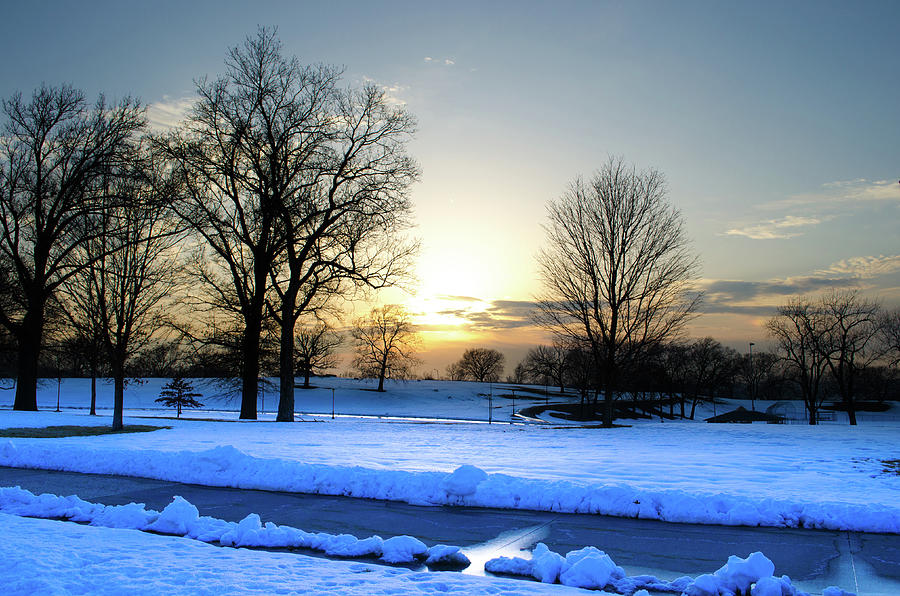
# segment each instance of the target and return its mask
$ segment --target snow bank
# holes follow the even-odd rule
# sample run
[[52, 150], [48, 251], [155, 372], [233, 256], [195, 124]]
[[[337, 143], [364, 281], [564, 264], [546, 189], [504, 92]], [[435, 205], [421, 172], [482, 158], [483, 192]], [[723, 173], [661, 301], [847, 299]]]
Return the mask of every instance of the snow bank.
[[[379, 535], [361, 539], [348, 534], [311, 533], [295, 528], [262, 521], [258, 514], [252, 513], [237, 523], [200, 515], [196, 507], [178, 495], [160, 512], [145, 509], [144, 505], [133, 503], [122, 506], [106, 506], [85, 501], [75, 496], [37, 495], [18, 487], [0, 487], [0, 514], [45, 518], [59, 518], [88, 523], [93, 526], [147, 531], [190, 538], [203, 542], [217, 542], [224, 546], [303, 548], [321, 551], [331, 556], [351, 558], [376, 557], [387, 563], [407, 563], [423, 560], [430, 569], [463, 569], [471, 563], [458, 546], [436, 545], [429, 548], [418, 539], [408, 536], [399, 536], [383, 540]], [[753, 596], [809, 596], [793, 587], [788, 576], [774, 577], [774, 564], [760, 552], [753, 553], [745, 559], [732, 555], [725, 564], [713, 574], [701, 575], [695, 579], [685, 576], [670, 582], [651, 576], [628, 576], [605, 552], [592, 546], [569, 552], [563, 557], [540, 542], [534, 549], [531, 560], [501, 557], [485, 562], [485, 569], [490, 572], [532, 577], [543, 583], [560, 583], [566, 586], [596, 590], [612, 589], [616, 593], [634, 593], [648, 589], [669, 592], [682, 592], [687, 596], [738, 596], [749, 593]], [[823, 596], [854, 596], [835, 587], [828, 587]]]
[[[35, 594], [165, 594], [173, 596], [235, 594], [301, 594], [305, 596], [369, 596], [373, 594], [406, 596], [416, 594], [495, 594], [516, 595], [547, 594], [547, 588], [541, 584], [505, 578], [480, 577], [456, 573], [422, 572], [355, 561], [335, 561], [293, 553], [224, 548], [178, 537], [127, 530], [96, 527], [42, 519], [31, 519], [0, 513], [0, 542], [3, 546], [3, 561], [13, 563], [0, 565], [0, 584], [4, 596], [30, 596]], [[560, 594], [579, 594], [578, 590], [556, 585], [553, 592]]]
[[[31, 439], [0, 440], [0, 465], [7, 466], [138, 476], [203, 485], [276, 490], [402, 501], [413, 504], [473, 506], [598, 514], [688, 523], [813, 528], [875, 532], [900, 532], [900, 508], [896, 499], [872, 500], [861, 504], [825, 500], [810, 487], [810, 502], [760, 497], [747, 490], [732, 493], [703, 493], [687, 487], [665, 490], [642, 489], [629, 485], [513, 477], [505, 474], [489, 474], [474, 465], [461, 465], [453, 473], [375, 469], [303, 463], [295, 460], [254, 457], [226, 444], [205, 451], [163, 451], [152, 449], [105, 448], [98, 442]], [[891, 491], [899, 483], [887, 478]]]
[[[649, 575], [627, 577], [623, 569], [615, 564], [606, 553], [594, 547], [587, 547], [567, 553], [564, 557], [551, 551], [541, 542], [534, 549], [531, 559], [499, 557], [486, 562], [485, 569], [491, 573], [533, 577], [544, 583], [560, 583], [567, 586], [597, 590], [608, 589], [621, 594], [648, 594], [647, 590], [682, 594], [688, 596], [810, 596], [792, 585], [788, 576], [774, 577], [774, 564], [760, 552], [753, 553], [745, 559], [732, 555], [724, 566], [712, 574], [705, 574], [694, 579], [684, 576], [669, 582]], [[828, 587], [822, 596], [854, 596], [835, 587]]]
[[103, 527], [140, 530], [191, 538], [205, 542], [217, 542], [225, 546], [300, 548], [321, 551], [328, 555], [347, 558], [376, 557], [389, 564], [408, 563], [425, 559], [428, 565], [458, 568], [467, 566], [469, 561], [457, 546], [437, 545], [430, 548], [417, 539], [409, 536], [398, 536], [385, 540], [378, 536], [360, 539], [348, 534], [311, 533], [288, 526], [279, 526], [270, 522], [263, 524], [259, 515], [253, 513], [237, 523], [200, 515], [198, 509], [184, 498], [177, 496], [160, 512], [145, 509], [144, 505], [133, 503], [121, 506], [106, 506], [85, 501], [75, 496], [64, 497], [48, 494], [37, 495], [18, 487], [0, 487], [0, 511], [21, 516], [66, 519]]

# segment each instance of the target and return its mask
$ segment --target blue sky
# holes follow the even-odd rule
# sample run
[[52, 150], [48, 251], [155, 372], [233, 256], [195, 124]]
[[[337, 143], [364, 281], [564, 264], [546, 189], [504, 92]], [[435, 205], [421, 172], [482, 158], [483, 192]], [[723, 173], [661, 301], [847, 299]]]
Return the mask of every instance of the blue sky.
[[810, 293], [829, 286], [856, 287], [893, 305], [900, 303], [900, 96], [900, 2], [272, 2], [181, 2], [8, 2], [0, 28], [0, 97], [48, 83], [70, 82], [92, 96], [102, 90], [112, 97], [134, 94], [153, 107], [154, 118], [162, 120], [188, 103], [195, 78], [220, 74], [226, 50], [261, 25], [277, 25], [286, 51], [305, 61], [344, 65], [348, 85], [374, 80], [419, 118], [419, 131], [410, 151], [422, 165], [423, 178], [413, 191], [424, 248], [419, 267], [420, 286], [415, 298], [401, 298], [428, 316], [423, 319], [448, 346], [476, 340], [509, 348], [541, 339], [526, 323], [527, 304], [538, 290], [533, 257], [541, 242], [545, 206], [577, 175], [589, 175], [611, 154], [666, 173], [672, 202], [680, 208], [702, 260], [708, 313], [696, 321], [692, 333], [713, 335], [736, 346], [765, 338], [760, 326], [770, 308], [794, 293]]

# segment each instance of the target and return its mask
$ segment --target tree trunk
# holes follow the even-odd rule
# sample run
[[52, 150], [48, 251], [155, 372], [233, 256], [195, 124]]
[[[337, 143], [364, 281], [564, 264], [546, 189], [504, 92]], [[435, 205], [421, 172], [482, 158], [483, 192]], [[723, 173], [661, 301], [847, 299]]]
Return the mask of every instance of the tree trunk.
[[242, 340], [242, 358], [243, 362], [240, 419], [257, 419], [257, 406], [258, 384], [260, 368], [260, 351], [261, 319], [257, 313], [246, 313], [244, 336]]
[[[613, 399], [615, 395], [617, 379], [617, 374], [615, 356], [614, 350], [609, 346], [605, 346], [606, 355], [602, 362], [602, 381], [596, 385], [603, 389], [604, 395], [603, 426], [612, 427], [614, 418], [613, 415]], [[598, 361], [599, 359], [596, 354], [593, 360]]]
[[306, 367], [304, 371], [304, 386], [305, 390], [310, 388], [311, 367]]
[[857, 421], [854, 401], [851, 399], [844, 401], [846, 407], [850, 425], [857, 425]]
[[381, 365], [379, 376], [379, 382], [378, 386], [377, 391], [382, 392], [384, 391], [384, 381], [386, 373], [386, 362]]
[[294, 316], [296, 296], [290, 292], [286, 292], [282, 299], [281, 327], [279, 361], [280, 386], [278, 411], [276, 421], [281, 422], [294, 422], [294, 399], [294, 342], [295, 320]]
[[44, 303], [39, 300], [29, 300], [28, 309], [16, 334], [18, 349], [18, 365], [16, 391], [13, 409], [23, 411], [37, 411], [36, 393], [38, 376], [38, 369], [43, 336], [44, 314]]
[[92, 364], [91, 371], [91, 395], [90, 416], [96, 416], [96, 384], [97, 376], [96, 365]]
[[113, 362], [114, 388], [114, 409], [112, 426], [113, 430], [123, 430], [123, 424], [124, 388], [124, 368], [121, 362]]

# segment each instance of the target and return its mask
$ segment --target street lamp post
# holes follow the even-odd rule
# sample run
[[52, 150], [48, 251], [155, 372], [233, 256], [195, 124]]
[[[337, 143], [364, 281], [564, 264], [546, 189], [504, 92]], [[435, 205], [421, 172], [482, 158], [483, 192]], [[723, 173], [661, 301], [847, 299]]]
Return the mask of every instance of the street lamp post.
[[753, 371], [752, 348], [755, 345], [754, 342], [749, 342], [749, 359], [750, 387], [751, 407], [752, 411], [755, 411], [755, 379]]
[[492, 424], [492, 408], [493, 410], [492, 401], [492, 381], [489, 386], [489, 424]]

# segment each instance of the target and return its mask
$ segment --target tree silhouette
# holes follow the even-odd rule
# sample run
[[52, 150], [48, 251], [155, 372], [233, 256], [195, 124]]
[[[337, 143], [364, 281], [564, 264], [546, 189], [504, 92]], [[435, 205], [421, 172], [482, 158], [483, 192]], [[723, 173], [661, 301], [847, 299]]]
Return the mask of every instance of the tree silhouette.
[[600, 376], [605, 402], [604, 425], [612, 425], [612, 402], [618, 389], [620, 370], [645, 350], [679, 334], [698, 306], [699, 296], [690, 292], [699, 267], [697, 258], [691, 253], [680, 213], [667, 203], [663, 177], [656, 169], [639, 172], [620, 158], [611, 158], [588, 183], [578, 178], [563, 196], [548, 206], [547, 245], [539, 254], [538, 262], [545, 289], [539, 300], [538, 323], [551, 330], [563, 341], [569, 340], [586, 347]]
[[102, 96], [92, 107], [86, 102], [83, 93], [68, 86], [53, 87], [41, 86], [27, 102], [19, 93], [1, 103], [7, 121], [0, 137], [0, 299], [0, 322], [15, 338], [18, 349], [17, 379], [14, 410], [37, 410], [36, 391], [39, 359], [44, 342], [48, 308], [60, 286], [91, 263], [77, 257], [78, 249], [94, 238], [96, 231], [81, 227], [84, 215], [97, 211], [98, 202], [109, 198], [99, 179], [128, 158], [134, 134], [145, 125], [144, 111], [139, 103], [129, 97], [110, 107]]
[[420, 342], [407, 311], [399, 305], [387, 305], [380, 308], [374, 308], [367, 317], [358, 318], [351, 332], [356, 346], [355, 367], [365, 377], [378, 379], [378, 391], [384, 391], [384, 379], [389, 378], [403, 379], [411, 376], [413, 367], [420, 362], [415, 355], [419, 348]]
[[204, 405], [195, 399], [203, 396], [202, 394], [194, 392], [193, 384], [180, 376], [175, 376], [170, 382], [163, 386], [159, 396], [155, 401], [163, 404], [167, 407], [177, 407], [177, 416], [179, 419], [183, 407], [188, 408], [198, 408]]

